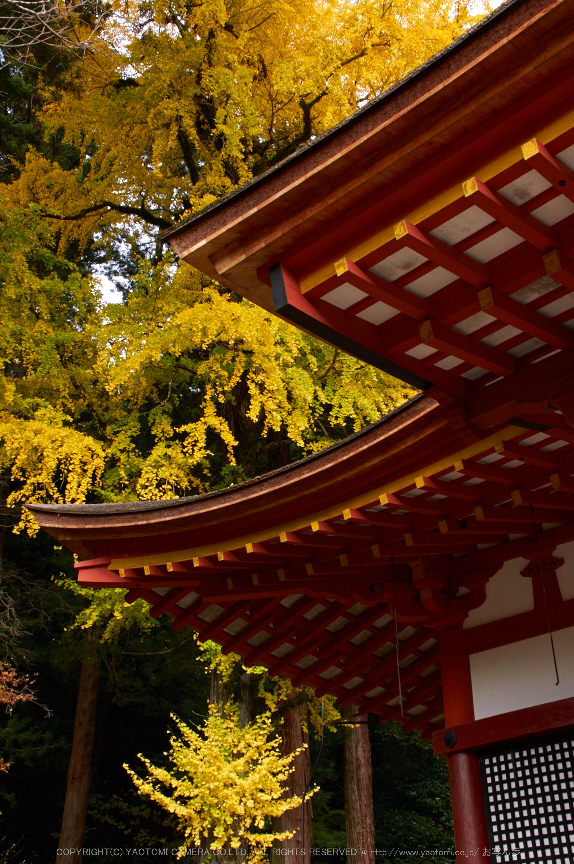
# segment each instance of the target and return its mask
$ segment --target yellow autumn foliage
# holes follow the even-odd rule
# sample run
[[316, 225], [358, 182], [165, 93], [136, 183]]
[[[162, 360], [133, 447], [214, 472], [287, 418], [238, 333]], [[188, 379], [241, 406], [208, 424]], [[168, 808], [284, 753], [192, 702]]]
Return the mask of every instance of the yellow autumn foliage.
[[[275, 840], [290, 839], [292, 832], [275, 832], [269, 829], [269, 819], [301, 805], [301, 797], [285, 798], [283, 784], [293, 769], [293, 761], [300, 749], [286, 756], [280, 755], [278, 738], [274, 738], [270, 713], [260, 714], [254, 722], [240, 729], [236, 708], [226, 705], [226, 716], [222, 716], [213, 706], [202, 730], [196, 731], [173, 715], [178, 731], [171, 735], [169, 753], [170, 769], [158, 767], [140, 755], [146, 769], [145, 777], [139, 777], [129, 766], [124, 766], [132, 778], [140, 793], [149, 797], [167, 811], [176, 815], [185, 837], [186, 846], [206, 846], [214, 850], [247, 848], [249, 864], [263, 861], [265, 849]], [[184, 857], [185, 847], [179, 849], [179, 857]]]
[[[9, 493], [6, 504], [11, 508], [26, 502], [43, 502], [80, 503], [84, 501], [88, 492], [97, 484], [104, 468], [104, 450], [101, 443], [65, 425], [65, 418], [54, 411], [46, 409], [38, 411], [33, 419], [25, 420], [14, 417], [5, 412], [0, 413], [0, 472], [7, 472], [16, 487]], [[30, 533], [36, 533], [37, 524], [29, 512], [24, 509], [20, 522], [15, 531], [27, 528]]]

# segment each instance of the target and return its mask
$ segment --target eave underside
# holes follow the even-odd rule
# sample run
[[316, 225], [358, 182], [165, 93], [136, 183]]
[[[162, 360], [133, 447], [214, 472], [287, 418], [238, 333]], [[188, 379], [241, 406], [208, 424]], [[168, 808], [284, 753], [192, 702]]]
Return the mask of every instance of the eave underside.
[[[349, 702], [428, 735], [443, 723], [438, 635], [442, 628], [461, 625], [470, 611], [484, 602], [486, 583], [505, 561], [551, 549], [574, 538], [574, 432], [556, 412], [544, 428], [525, 415], [485, 436], [469, 440], [469, 428], [434, 400], [419, 399], [402, 411], [331, 451], [242, 488], [155, 509], [88, 513], [85, 507], [31, 507], [40, 524], [62, 542], [92, 558], [76, 564], [81, 585], [126, 588], [128, 603], [142, 597], [151, 605], [153, 617], [168, 613], [176, 630], [185, 626], [243, 656], [246, 665], [265, 665], [271, 674], [290, 677], [295, 686], [312, 685], [318, 693], [333, 693], [341, 703]], [[573, 616], [570, 602], [550, 609], [560, 628]], [[398, 622], [403, 707], [399, 705], [395, 633]], [[529, 629], [548, 625], [534, 616]]]

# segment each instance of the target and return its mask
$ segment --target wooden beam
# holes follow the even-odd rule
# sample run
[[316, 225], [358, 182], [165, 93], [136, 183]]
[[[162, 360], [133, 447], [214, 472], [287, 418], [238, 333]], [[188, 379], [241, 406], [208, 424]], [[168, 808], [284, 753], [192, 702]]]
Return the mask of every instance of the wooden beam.
[[535, 311], [528, 305], [524, 305], [493, 288], [488, 287], [478, 292], [481, 310], [508, 324], [512, 325], [532, 337], [537, 338], [548, 344], [561, 349], [571, 347], [574, 343], [574, 333], [562, 324]]
[[[409, 533], [405, 534], [405, 540], [407, 547], [416, 547], [421, 546], [432, 549], [438, 548], [443, 550], [447, 555], [452, 547], [452, 541], [448, 534], [427, 532], [423, 533]], [[456, 540], [457, 546], [464, 545], [476, 546], [478, 544], [494, 544], [500, 542], [500, 535], [492, 533], [488, 534], [483, 529], [481, 534], [475, 534], [471, 532], [461, 531], [457, 533]]]
[[542, 509], [558, 509], [574, 511], [574, 497], [558, 492], [551, 493], [540, 491], [529, 491], [518, 489], [512, 492], [512, 498], [514, 503], [517, 507], [521, 506], [526, 507], [532, 506]]
[[419, 324], [419, 330], [421, 342], [462, 360], [472, 365], [476, 365], [486, 369], [498, 375], [509, 375], [517, 370], [517, 359], [503, 351], [477, 341], [470, 336], [462, 334], [435, 321], [429, 319]]
[[570, 290], [574, 290], [574, 261], [567, 255], [561, 251], [554, 249], [544, 256], [543, 260], [547, 274]]
[[181, 588], [177, 587], [172, 588], [167, 594], [162, 597], [158, 597], [158, 602], [154, 603], [150, 610], [150, 617], [157, 618], [164, 613], [171, 613], [175, 616], [178, 614], [173, 610], [178, 601], [182, 599], [190, 593], [190, 588], [186, 586]]
[[551, 733], [566, 732], [574, 727], [574, 696], [566, 699], [517, 710], [448, 728], [449, 732], [455, 732], [456, 744], [448, 746], [444, 740], [447, 729], [437, 730], [432, 736], [434, 753], [445, 758], [457, 752], [486, 748], [490, 745], [535, 737]]
[[557, 236], [554, 231], [510, 201], [490, 190], [486, 184], [476, 177], [472, 177], [463, 183], [464, 196], [484, 211], [538, 249], [544, 250], [558, 246]]
[[482, 493], [475, 488], [461, 484], [455, 481], [443, 481], [432, 478], [422, 476], [415, 479], [416, 487], [430, 492], [444, 495], [448, 497], [470, 502], [476, 502], [480, 501], [482, 497]]
[[544, 469], [556, 469], [558, 465], [556, 456], [550, 452], [546, 452], [529, 446], [523, 446], [518, 443], [511, 441], [505, 441], [495, 445], [495, 452], [513, 459], [521, 459], [526, 463]]
[[415, 496], [411, 497], [397, 495], [389, 493], [385, 493], [380, 496], [380, 502], [382, 505], [404, 510], [424, 515], [441, 517], [446, 514], [447, 510], [445, 502], [431, 501], [423, 497]]
[[335, 263], [340, 284], [347, 282], [368, 294], [372, 299], [383, 302], [387, 305], [417, 320], [427, 317], [432, 314], [429, 301], [390, 282], [364, 269], [350, 259], [344, 258]]
[[522, 145], [523, 158], [531, 165], [562, 194], [574, 202], [574, 172], [558, 157], [553, 156], [541, 142], [534, 138]]
[[[465, 520], [463, 525], [461, 521], [449, 520], [441, 520], [439, 523], [439, 529], [442, 535], [456, 535], [458, 543], [460, 540], [460, 535], [464, 534], [484, 536], [486, 530], [492, 535], [495, 534], [505, 535], [522, 533], [527, 534], [534, 530], [540, 530], [540, 524], [532, 524], [532, 520], [529, 527], [527, 523], [516, 521], [512, 522], [512, 510], [510, 510], [508, 521], [492, 522], [477, 521], [472, 519]], [[476, 538], [474, 542], [478, 543], [489, 542]]]
[[520, 482], [521, 476], [517, 469], [499, 468], [489, 464], [484, 464], [465, 459], [454, 462], [454, 469], [468, 476], [507, 486], [515, 486]]
[[[565, 476], [559, 473], [553, 473], [550, 478], [552, 487], [554, 491], [574, 494], [574, 478], [570, 476]], [[556, 520], [548, 520], [552, 522]]]
[[[490, 523], [504, 522], [502, 523], [512, 522], [516, 524], [532, 525], [532, 516], [529, 510], [522, 509], [519, 507], [510, 507], [502, 506], [496, 507], [480, 505], [474, 509], [475, 516], [478, 521]], [[571, 522], [574, 518], [571, 511], [564, 510], [544, 509], [535, 508], [533, 509], [535, 523], [547, 522], [563, 523]]]
[[453, 273], [476, 287], [482, 287], [492, 282], [490, 271], [486, 266], [475, 260], [438, 239], [426, 234], [418, 227], [407, 221], [403, 221], [395, 226], [395, 237], [397, 241], [419, 253], [429, 260]]

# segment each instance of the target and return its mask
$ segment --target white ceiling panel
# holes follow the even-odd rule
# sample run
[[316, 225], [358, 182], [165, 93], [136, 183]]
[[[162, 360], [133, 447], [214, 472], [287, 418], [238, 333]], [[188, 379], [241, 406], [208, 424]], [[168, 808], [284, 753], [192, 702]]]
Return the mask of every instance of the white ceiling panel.
[[553, 185], [535, 170], [531, 170], [515, 180], [498, 190], [499, 194], [506, 198], [515, 204], [520, 205], [533, 198]]
[[465, 362], [459, 358], [449, 355], [441, 360], [434, 364], [437, 367], [445, 370], [449, 370]]
[[466, 253], [470, 257], [482, 263], [485, 263], [523, 242], [522, 238], [508, 228], [505, 228], [467, 250]]
[[493, 316], [481, 311], [474, 314], [452, 326], [452, 329], [467, 335], [491, 323], [496, 320]]
[[530, 214], [549, 227], [555, 224], [573, 213], [574, 213], [574, 203], [563, 195], [558, 196], [535, 210]]
[[397, 310], [381, 301], [378, 301], [366, 309], [358, 313], [356, 317], [363, 319], [377, 325], [382, 323], [399, 314]]
[[495, 219], [475, 205], [474, 205], [451, 219], [445, 222], [429, 233], [439, 239], [452, 246], [460, 242], [475, 233], [479, 230], [495, 221]]
[[510, 295], [512, 298], [525, 305], [555, 289], [560, 284], [549, 276], [545, 276], [522, 288]]
[[436, 353], [437, 349], [428, 345], [424, 344], [420, 344], [409, 350], [404, 353], [407, 355], [413, 357], [417, 359], [423, 359], [429, 356], [434, 353]]
[[574, 307], [574, 293], [569, 293], [546, 305], [538, 310], [539, 313], [547, 317], [553, 317], [565, 311]]
[[341, 309], [345, 310], [367, 296], [367, 293], [357, 288], [349, 283], [344, 283], [322, 297], [323, 300]]
[[507, 353], [515, 357], [521, 357], [539, 348], [543, 347], [546, 343], [539, 339], [535, 338], [532, 338], [509, 350]]
[[574, 168], [574, 145], [572, 145], [556, 155], [557, 157], [573, 170]]
[[405, 286], [410, 292], [422, 297], [426, 297], [430, 296], [457, 279], [458, 277], [442, 267], [438, 267], [425, 275], [417, 279]]
[[477, 366], [465, 371], [461, 376], [470, 380], [474, 380], [479, 378], [486, 374], [487, 370]]
[[519, 335], [522, 331], [511, 325], [507, 325], [480, 340], [483, 343], [493, 347], [497, 346], [506, 341]]
[[427, 261], [427, 259], [415, 251], [405, 247], [370, 268], [370, 271], [390, 281], [394, 281]]

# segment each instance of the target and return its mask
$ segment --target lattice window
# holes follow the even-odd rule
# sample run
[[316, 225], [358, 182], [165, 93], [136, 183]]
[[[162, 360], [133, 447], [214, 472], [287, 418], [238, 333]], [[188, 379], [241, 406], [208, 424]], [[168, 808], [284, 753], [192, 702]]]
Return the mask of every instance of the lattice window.
[[480, 762], [487, 826], [491, 851], [491, 861], [500, 864], [511, 862], [528, 864], [574, 864], [574, 733], [558, 737], [553, 736], [495, 749], [482, 753]]

